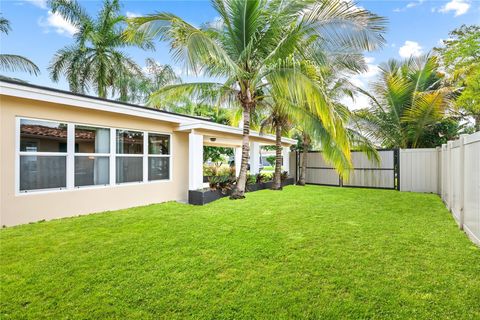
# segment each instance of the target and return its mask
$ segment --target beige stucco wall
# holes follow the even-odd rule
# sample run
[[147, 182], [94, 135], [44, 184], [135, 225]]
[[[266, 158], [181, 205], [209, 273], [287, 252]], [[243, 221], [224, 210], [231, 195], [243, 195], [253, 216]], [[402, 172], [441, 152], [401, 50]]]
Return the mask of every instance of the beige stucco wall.
[[[188, 133], [173, 132], [173, 127], [171, 123], [100, 111], [95, 111], [74, 107], [5, 96], [0, 96], [0, 225], [9, 226], [42, 220], [46, 220], [131, 207], [173, 200], [180, 201], [187, 201], [188, 195]], [[101, 126], [150, 131], [172, 133], [172, 172], [171, 181], [163, 181], [81, 189], [43, 192], [33, 192], [25, 194], [16, 194], [15, 185], [15, 119], [19, 116], [49, 120], [53, 120]]]

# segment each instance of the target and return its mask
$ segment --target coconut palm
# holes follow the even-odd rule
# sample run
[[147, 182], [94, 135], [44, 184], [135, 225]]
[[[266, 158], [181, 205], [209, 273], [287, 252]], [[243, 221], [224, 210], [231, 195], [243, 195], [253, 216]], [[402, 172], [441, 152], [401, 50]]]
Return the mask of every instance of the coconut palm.
[[[316, 61], [303, 61], [301, 65], [313, 80], [326, 91], [327, 101], [332, 107], [336, 124], [340, 128], [347, 127], [346, 136], [332, 137], [325, 129], [320, 119], [314, 117], [304, 105], [289, 105], [288, 99], [282, 98], [283, 92], [273, 92], [272, 96], [273, 100], [270, 115], [263, 123], [273, 126], [276, 136], [276, 163], [274, 177], [273, 190], [281, 190], [281, 133], [293, 124], [300, 133], [299, 137], [303, 145], [301, 149], [305, 152], [302, 162], [302, 168], [298, 185], [305, 185], [305, 178], [306, 154], [312, 141], [323, 141], [323, 157], [336, 168], [340, 175], [346, 178], [351, 167], [350, 156], [350, 148], [357, 146], [359, 134], [347, 126], [352, 114], [339, 101], [346, 95], [352, 97], [356, 88], [348, 79], [355, 74], [367, 71], [367, 67], [362, 53], [352, 46], [343, 45], [337, 49], [331, 45], [326, 47], [316, 47]], [[372, 148], [364, 148], [370, 152]], [[306, 126], [306, 121], [311, 122]], [[361, 146], [367, 146], [366, 142]], [[342, 129], [337, 132], [342, 133]]]
[[[131, 75], [141, 75], [141, 68], [125, 53], [121, 49], [134, 44], [126, 42], [122, 35], [125, 24], [125, 18], [120, 13], [120, 5], [118, 0], [104, 0], [103, 5], [96, 18], [89, 16], [76, 0], [52, 0], [50, 3], [53, 13], [58, 13], [78, 30], [74, 35], [75, 43], [57, 51], [49, 67], [51, 77], [54, 82], [59, 81], [60, 77], [64, 76], [68, 82], [71, 91], [78, 93], [86, 93], [92, 88], [99, 97], [107, 97], [109, 90], [113, 97], [119, 89], [116, 84], [119, 78]], [[146, 42], [143, 47], [151, 47], [150, 43]]]
[[169, 42], [173, 57], [176, 61], [185, 63], [188, 70], [207, 76], [226, 79], [220, 83], [207, 82], [172, 86], [160, 90], [157, 94], [171, 93], [196, 95], [206, 89], [214, 93], [215, 101], [227, 101], [240, 106], [243, 112], [242, 160], [236, 186], [231, 198], [244, 198], [249, 150], [250, 115], [265, 99], [263, 90], [267, 81], [271, 87], [280, 86], [277, 91], [283, 91], [292, 104], [297, 103], [308, 106], [312, 112], [319, 116], [327, 131], [336, 137], [338, 128], [335, 127], [331, 107], [325, 100], [323, 90], [300, 69], [287, 67], [278, 62], [296, 53], [313, 60], [313, 50], [305, 50], [305, 43], [312, 47], [314, 43], [331, 44], [346, 44], [368, 50], [376, 47], [383, 42], [384, 20], [377, 16], [344, 0], [319, 1], [243, 0], [214, 0], [213, 5], [220, 18], [215, 23], [197, 28], [175, 15], [167, 13], [156, 13], [143, 17], [131, 19], [127, 37], [134, 41], [150, 40], [153, 36]]
[[373, 107], [358, 111], [356, 115], [360, 119], [359, 124], [361, 129], [365, 131], [373, 140], [388, 148], [408, 148], [433, 147], [426, 144], [424, 138], [435, 125], [445, 117], [445, 112], [451, 107], [453, 88], [443, 85], [442, 81], [443, 75], [439, 69], [439, 65], [435, 56], [422, 56], [424, 57], [413, 58], [403, 61], [391, 60], [380, 66], [380, 76], [372, 85], [372, 93], [363, 91], [370, 99]]
[[[147, 58], [145, 67], [141, 74], [134, 74], [130, 73], [122, 74], [115, 80], [115, 85], [118, 89], [119, 95], [118, 99], [121, 101], [133, 103], [146, 104], [149, 98], [152, 93], [167, 85], [181, 82], [180, 77], [176, 74], [171, 66], [167, 64], [163, 65], [151, 58]], [[157, 107], [157, 105], [152, 105], [152, 107]]]
[[[31, 61], [23, 56], [10, 54], [0, 54], [0, 70], [14, 72], [20, 71], [30, 73], [28, 74], [38, 75], [40, 72], [39, 68]], [[0, 34], [8, 35], [11, 30], [10, 22], [4, 17], [0, 16]]]

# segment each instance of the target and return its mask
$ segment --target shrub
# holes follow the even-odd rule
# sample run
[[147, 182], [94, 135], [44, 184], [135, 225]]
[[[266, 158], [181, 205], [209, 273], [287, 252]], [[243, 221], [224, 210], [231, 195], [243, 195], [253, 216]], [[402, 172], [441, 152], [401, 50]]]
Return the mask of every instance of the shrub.
[[259, 173], [256, 177], [256, 182], [259, 183], [267, 182], [272, 180], [273, 176], [272, 174], [266, 173]]
[[222, 194], [226, 194], [228, 191], [232, 189], [235, 184], [235, 177], [229, 176], [213, 176], [209, 177], [209, 186], [211, 190], [220, 190]]
[[235, 177], [235, 167], [223, 166], [218, 170], [218, 176], [231, 176]]
[[266, 160], [271, 166], [275, 166], [276, 156], [272, 155], [271, 156], [267, 156], [266, 159]]
[[219, 168], [216, 166], [208, 165], [204, 165], [203, 168], [203, 175], [206, 176], [217, 176], [219, 171]]
[[257, 175], [253, 174], [247, 174], [247, 185], [250, 184], [255, 184], [257, 181]]
[[287, 179], [288, 177], [288, 173], [287, 171], [283, 171], [281, 174], [281, 181], [283, 181]]

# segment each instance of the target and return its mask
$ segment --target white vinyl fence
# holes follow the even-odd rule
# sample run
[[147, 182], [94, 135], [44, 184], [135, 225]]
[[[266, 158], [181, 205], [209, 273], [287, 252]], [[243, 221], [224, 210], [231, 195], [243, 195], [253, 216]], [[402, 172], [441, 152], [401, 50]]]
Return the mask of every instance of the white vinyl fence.
[[463, 229], [474, 242], [480, 245], [480, 131], [471, 135], [465, 135], [454, 141], [449, 142], [436, 149], [400, 149], [400, 191], [429, 192], [439, 194], [461, 229]]

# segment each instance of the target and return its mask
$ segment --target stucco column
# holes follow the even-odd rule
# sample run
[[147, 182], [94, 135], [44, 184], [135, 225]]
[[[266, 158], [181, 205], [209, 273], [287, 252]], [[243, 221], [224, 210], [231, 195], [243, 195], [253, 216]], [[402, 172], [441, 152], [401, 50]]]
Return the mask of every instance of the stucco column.
[[235, 169], [236, 177], [238, 177], [240, 172], [241, 163], [242, 155], [242, 147], [237, 147], [234, 152], [235, 154]]
[[250, 145], [250, 173], [253, 174], [258, 174], [260, 171], [260, 146], [258, 142], [251, 142]]
[[196, 134], [193, 130], [189, 135], [189, 190], [195, 190], [203, 188], [203, 135]]
[[286, 172], [290, 175], [289, 169], [289, 165], [290, 149], [289, 147], [283, 147], [282, 151], [283, 163], [283, 171], [288, 171]]

